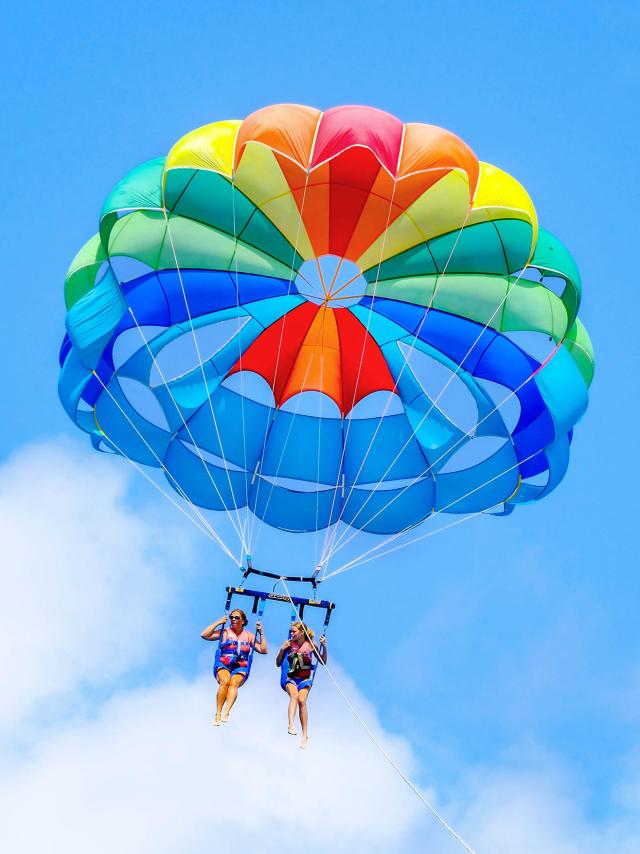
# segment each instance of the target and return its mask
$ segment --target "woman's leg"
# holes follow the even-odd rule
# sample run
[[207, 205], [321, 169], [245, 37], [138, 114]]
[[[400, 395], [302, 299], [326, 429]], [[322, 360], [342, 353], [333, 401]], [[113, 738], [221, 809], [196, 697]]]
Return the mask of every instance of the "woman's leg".
[[216, 678], [219, 684], [216, 697], [216, 713], [214, 723], [219, 726], [221, 720], [221, 714], [223, 705], [226, 698], [231, 676], [230, 672], [223, 668], [219, 668], [216, 673]]
[[308, 720], [307, 699], [309, 692], [309, 688], [302, 688], [298, 694], [298, 705], [299, 715], [302, 731], [301, 747], [306, 748], [308, 740]]
[[289, 696], [288, 715], [288, 731], [290, 735], [295, 735], [297, 734], [294, 728], [295, 722], [295, 712], [298, 701], [298, 691], [297, 686], [290, 682], [288, 682], [285, 687]]
[[242, 674], [234, 674], [236, 675], [231, 675], [226, 694], [226, 702], [223, 714], [221, 719], [224, 722], [228, 721], [229, 714], [237, 698], [238, 688], [242, 685], [245, 680], [245, 676]]

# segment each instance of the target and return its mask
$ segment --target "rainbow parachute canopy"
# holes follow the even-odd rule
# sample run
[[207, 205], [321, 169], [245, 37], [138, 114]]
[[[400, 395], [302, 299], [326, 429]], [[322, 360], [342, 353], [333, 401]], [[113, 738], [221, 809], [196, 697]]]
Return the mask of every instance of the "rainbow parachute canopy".
[[173, 488], [194, 505], [219, 510], [247, 507], [270, 525], [292, 531], [318, 530], [339, 521], [374, 534], [400, 532], [437, 513], [505, 512], [550, 493], [566, 472], [573, 427], [586, 409], [593, 368], [592, 344], [577, 316], [581, 292], [580, 275], [566, 247], [539, 226], [533, 204], [523, 187], [503, 170], [479, 161], [463, 140], [436, 126], [403, 122], [380, 110], [359, 106], [335, 107], [324, 112], [298, 104], [262, 108], [242, 121], [219, 121], [186, 134], [166, 156], [143, 164], [120, 180], [103, 205], [98, 233], [77, 253], [66, 278], [67, 332], [61, 350], [60, 398], [68, 414], [99, 448], [163, 470]]

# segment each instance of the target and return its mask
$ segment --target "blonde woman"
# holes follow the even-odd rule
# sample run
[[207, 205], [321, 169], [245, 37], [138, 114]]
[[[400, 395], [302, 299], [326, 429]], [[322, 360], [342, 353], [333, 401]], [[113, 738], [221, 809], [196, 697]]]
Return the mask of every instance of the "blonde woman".
[[[246, 630], [248, 621], [245, 613], [240, 609], [235, 609], [229, 614], [230, 628], [223, 628], [227, 620], [226, 616], [207, 627], [200, 636], [207, 641], [222, 640], [216, 652], [213, 671], [219, 686], [217, 692], [214, 725], [218, 726], [228, 721], [230, 712], [236, 700], [239, 687], [244, 684], [249, 674], [249, 664], [252, 647], [259, 654], [267, 654], [267, 642], [263, 632], [261, 622], [256, 622], [256, 635]], [[260, 640], [255, 640], [258, 635]]]
[[326, 664], [327, 660], [326, 638], [323, 634], [320, 638], [320, 649], [313, 641], [314, 632], [300, 621], [292, 623], [289, 638], [282, 644], [276, 659], [276, 666], [281, 667], [281, 687], [289, 695], [288, 716], [288, 733], [295, 737], [295, 712], [297, 706], [302, 732], [301, 748], [306, 748], [308, 743], [308, 721], [307, 700], [312, 684], [314, 665], [314, 657]]

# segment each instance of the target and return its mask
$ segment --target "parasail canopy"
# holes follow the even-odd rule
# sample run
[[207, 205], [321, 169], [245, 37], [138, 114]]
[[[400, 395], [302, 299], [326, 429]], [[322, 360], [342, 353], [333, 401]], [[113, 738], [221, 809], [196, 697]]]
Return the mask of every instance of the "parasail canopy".
[[412, 528], [436, 513], [509, 513], [515, 506], [542, 498], [558, 485], [567, 468], [573, 428], [586, 409], [593, 368], [592, 347], [578, 316], [582, 288], [577, 267], [563, 243], [539, 226], [533, 204], [524, 188], [503, 170], [481, 161], [458, 136], [430, 124], [404, 123], [386, 112], [363, 106], [340, 106], [323, 112], [303, 105], [277, 105], [259, 110], [242, 121], [218, 121], [187, 134], [164, 156], [139, 165], [118, 183], [103, 204], [98, 231], [72, 261], [65, 284], [66, 333], [61, 351], [60, 396], [66, 411], [98, 448], [162, 470], [175, 491], [192, 506], [236, 514], [243, 539], [247, 529], [239, 520], [240, 510], [286, 531], [315, 531], [340, 524], [374, 534], [396, 534]]

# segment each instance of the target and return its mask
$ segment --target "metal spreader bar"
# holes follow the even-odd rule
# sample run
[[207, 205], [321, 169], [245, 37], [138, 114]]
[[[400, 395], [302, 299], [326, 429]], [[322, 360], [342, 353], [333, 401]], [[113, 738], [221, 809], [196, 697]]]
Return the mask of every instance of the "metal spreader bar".
[[257, 569], [253, 567], [251, 555], [246, 555], [247, 564], [246, 568], [240, 568], [243, 573], [242, 582], [244, 583], [249, 576], [254, 575], [279, 580], [304, 583], [310, 583], [315, 591], [319, 585], [318, 576], [321, 567], [317, 567], [310, 576], [292, 575], [284, 575], [281, 573], [276, 573]]
[[[275, 601], [282, 602], [294, 605], [299, 613], [301, 619], [303, 618], [304, 608], [309, 607], [322, 609], [326, 612], [325, 625], [328, 625], [331, 613], [335, 607], [334, 603], [327, 600], [318, 600], [307, 598], [274, 593], [270, 593], [249, 589], [242, 587], [229, 586], [226, 588], [227, 594], [227, 602], [225, 610], [228, 612], [233, 596], [243, 596], [253, 598], [252, 613], [257, 614], [259, 603], [267, 601]], [[283, 576], [277, 576], [278, 579]]]

